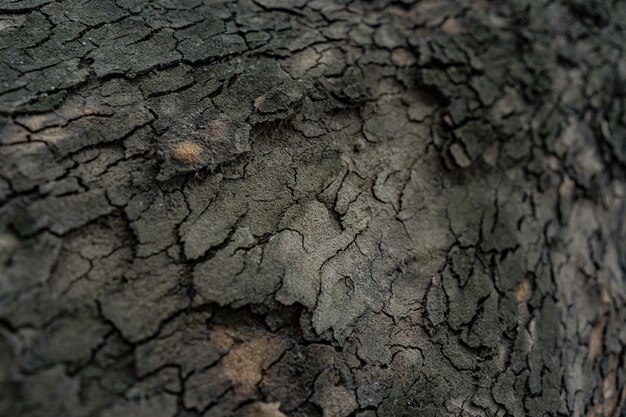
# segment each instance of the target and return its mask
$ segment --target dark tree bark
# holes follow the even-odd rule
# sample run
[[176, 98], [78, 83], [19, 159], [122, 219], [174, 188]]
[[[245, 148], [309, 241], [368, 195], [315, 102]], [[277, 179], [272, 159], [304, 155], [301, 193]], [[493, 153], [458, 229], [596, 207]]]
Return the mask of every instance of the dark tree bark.
[[264, 417], [527, 416], [626, 416], [626, 110], [626, 3], [619, 0], [492, 1], [218, 0], [0, 0], [0, 416]]

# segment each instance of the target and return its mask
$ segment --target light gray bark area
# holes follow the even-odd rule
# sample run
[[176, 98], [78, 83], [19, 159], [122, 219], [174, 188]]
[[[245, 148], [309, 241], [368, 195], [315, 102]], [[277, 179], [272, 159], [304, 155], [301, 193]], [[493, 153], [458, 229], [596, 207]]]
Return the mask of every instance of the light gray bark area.
[[618, 0], [496, 1], [210, 0], [0, 0], [0, 416], [200, 417], [593, 416], [626, 416], [626, 4]]

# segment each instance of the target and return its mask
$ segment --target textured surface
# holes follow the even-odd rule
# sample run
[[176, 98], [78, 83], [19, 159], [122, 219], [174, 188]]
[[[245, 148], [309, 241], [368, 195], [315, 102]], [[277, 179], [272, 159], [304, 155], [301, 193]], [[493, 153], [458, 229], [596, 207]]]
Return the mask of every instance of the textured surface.
[[623, 416], [626, 411], [626, 204], [624, 175], [626, 163], [626, 5], [622, 1], [582, 0], [493, 2], [429, 1], [256, 0], [252, 1], [0, 0], [0, 416], [254, 417], [537, 416]]

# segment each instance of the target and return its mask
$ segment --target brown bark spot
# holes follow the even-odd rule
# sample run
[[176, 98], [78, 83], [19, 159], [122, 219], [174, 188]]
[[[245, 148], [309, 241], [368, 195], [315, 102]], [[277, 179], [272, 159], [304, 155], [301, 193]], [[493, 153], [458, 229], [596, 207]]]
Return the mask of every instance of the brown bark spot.
[[608, 305], [611, 303], [611, 299], [609, 293], [606, 288], [602, 288], [601, 293], [601, 300], [604, 305]]
[[220, 351], [226, 351], [232, 346], [233, 342], [233, 338], [229, 335], [228, 330], [225, 326], [220, 325], [212, 326], [211, 333], [211, 340], [213, 341]]
[[229, 126], [226, 120], [220, 119], [215, 119], [208, 124], [205, 130], [205, 135], [208, 139], [213, 141], [217, 140], [219, 141], [224, 139], [228, 131]]
[[561, 197], [569, 197], [572, 195], [575, 188], [575, 184], [573, 180], [568, 176], [567, 175], [563, 178], [562, 182], [559, 187], [559, 193]]
[[96, 109], [92, 106], [88, 104], [85, 104], [83, 107], [82, 112], [84, 116], [88, 116], [93, 115], [96, 111]]
[[607, 319], [603, 320], [595, 326], [590, 336], [589, 346], [588, 359], [592, 363], [599, 355], [602, 352], [604, 344], [604, 329], [606, 324], [606, 320]]
[[441, 25], [441, 29], [445, 32], [449, 34], [459, 34], [464, 32], [464, 28], [458, 20], [454, 18], [449, 18], [445, 20], [445, 22]]
[[516, 298], [519, 303], [525, 303], [529, 300], [531, 293], [531, 285], [529, 277], [525, 277], [517, 286], [515, 293]]
[[183, 162], [193, 163], [198, 161], [203, 150], [201, 146], [193, 142], [189, 141], [185, 141], [175, 144], [171, 149], [171, 155], [176, 159]]
[[283, 341], [280, 339], [264, 336], [260, 336], [252, 339], [245, 343], [239, 345], [231, 350], [231, 351], [222, 361], [223, 369], [222, 367], [223, 376], [229, 380], [236, 387], [235, 392], [240, 395], [247, 395], [252, 393], [262, 378], [262, 371], [282, 354], [285, 348]]
[[561, 165], [560, 160], [557, 158], [553, 156], [550, 156], [548, 159], [548, 164], [551, 170], [556, 171], [557, 171], [560, 169]]
[[[616, 374], [615, 370], [611, 370], [603, 382], [602, 387], [602, 400], [596, 404], [589, 412], [586, 416], [591, 417], [600, 417], [613, 415], [613, 413], [618, 405], [618, 393], [616, 387]], [[626, 388], [625, 386], [623, 394], [626, 394]], [[623, 406], [623, 399], [621, 406]]]

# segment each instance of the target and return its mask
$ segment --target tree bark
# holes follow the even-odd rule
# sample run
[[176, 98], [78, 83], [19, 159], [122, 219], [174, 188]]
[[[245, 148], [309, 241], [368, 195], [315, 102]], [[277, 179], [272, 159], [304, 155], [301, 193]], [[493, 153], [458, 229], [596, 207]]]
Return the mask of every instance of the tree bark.
[[626, 416], [626, 183], [626, 3], [618, 0], [437, 1], [291, 0], [66, 0], [0, 0], [0, 416], [296, 417], [495, 416]]

